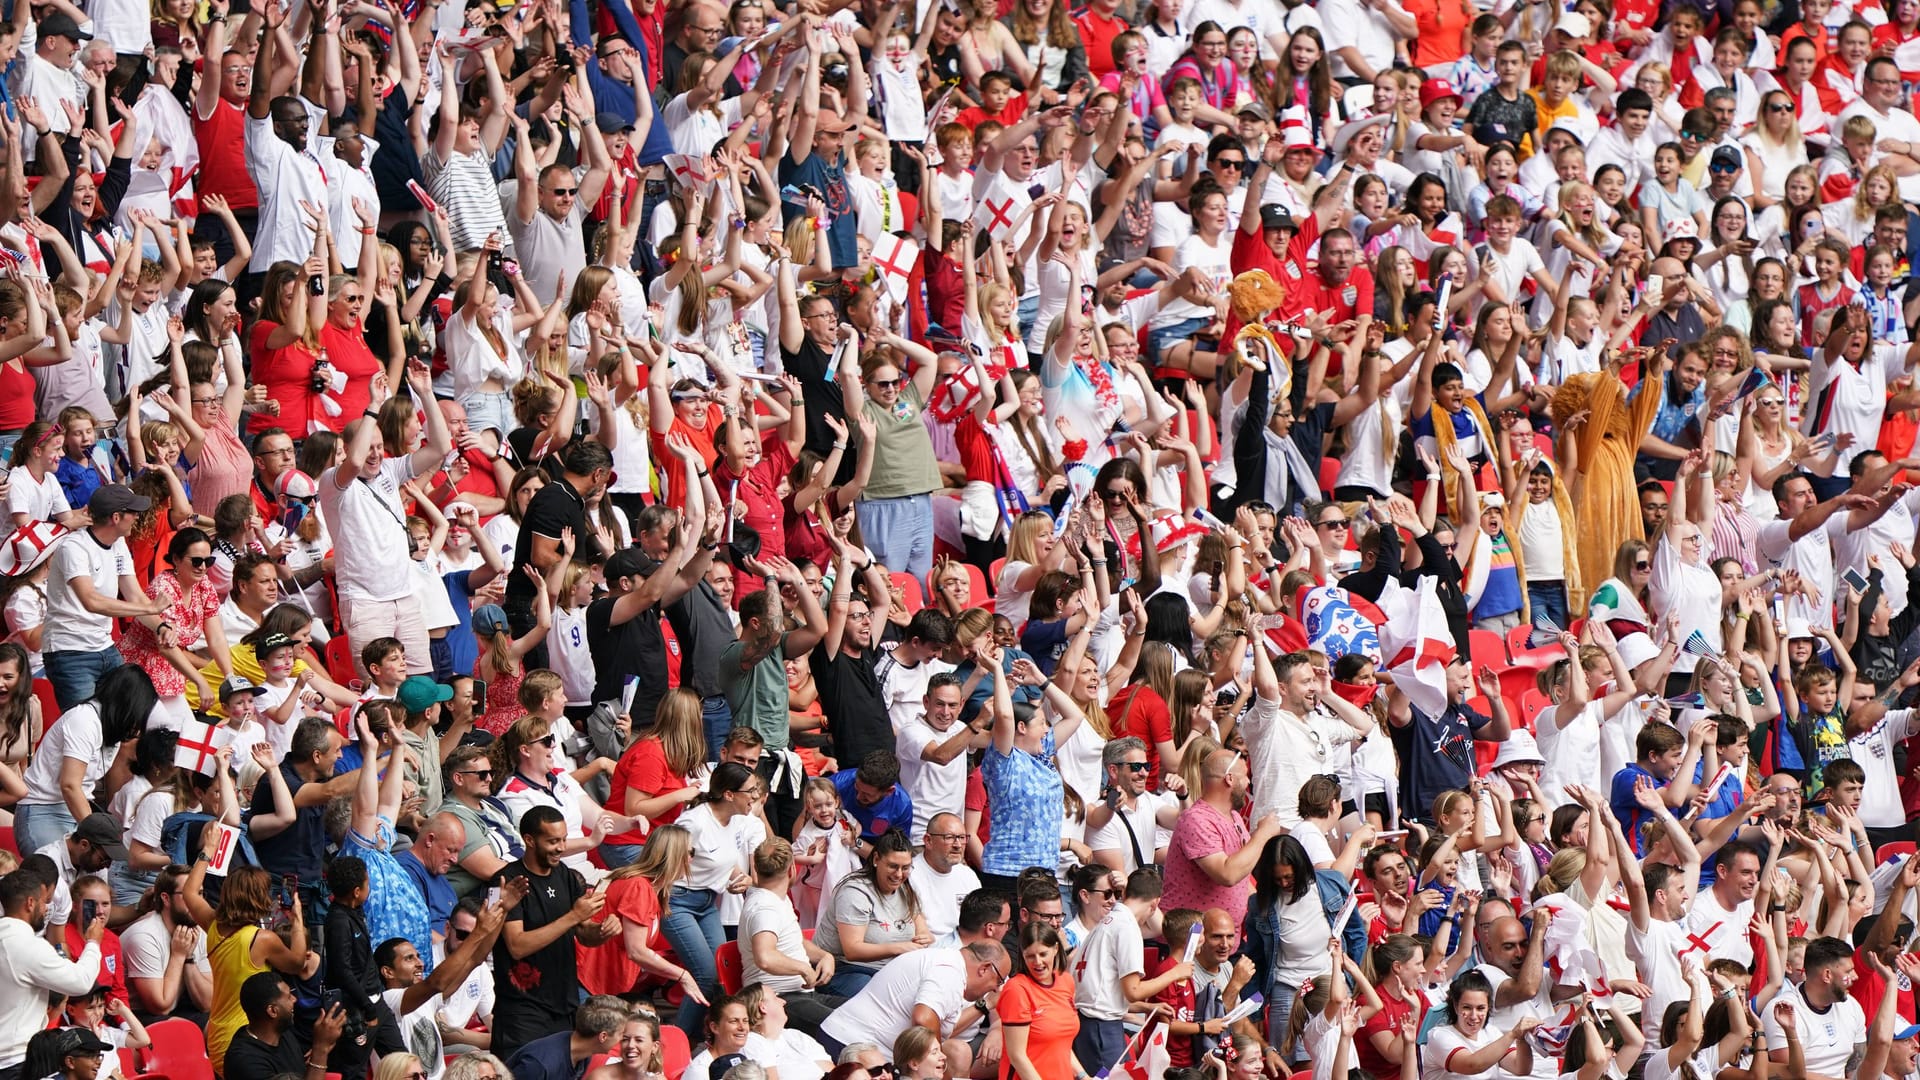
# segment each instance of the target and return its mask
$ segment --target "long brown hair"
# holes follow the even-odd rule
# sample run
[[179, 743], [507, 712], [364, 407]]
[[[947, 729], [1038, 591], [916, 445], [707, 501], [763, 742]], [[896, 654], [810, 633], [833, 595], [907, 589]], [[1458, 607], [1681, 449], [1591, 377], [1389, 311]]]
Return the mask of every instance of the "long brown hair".
[[[1067, 50], [1080, 40], [1064, 0], [1052, 0], [1047, 14], [1046, 31], [1046, 47]], [[1024, 46], [1040, 44], [1040, 27], [1023, 3], [1016, 3], [1011, 19], [1010, 27], [1014, 40]]]
[[701, 697], [688, 688], [680, 687], [668, 691], [656, 709], [654, 730], [649, 737], [656, 738], [661, 742], [667, 765], [676, 774], [684, 778], [693, 776], [705, 762], [706, 754]]
[[[1329, 55], [1321, 32], [1313, 27], [1302, 27], [1289, 37], [1287, 48], [1280, 50], [1273, 76], [1269, 105], [1277, 120], [1281, 112], [1295, 103], [1294, 84], [1296, 79], [1304, 79], [1308, 90], [1308, 110], [1315, 126], [1328, 122], [1334, 107], [1334, 86]], [[1320, 57], [1312, 67], [1305, 71], [1297, 71], [1292, 66], [1291, 38], [1304, 35], [1310, 38], [1320, 47]]]
[[231, 869], [220, 891], [220, 902], [214, 913], [214, 926], [224, 935], [230, 935], [247, 926], [260, 926], [272, 912], [271, 877], [265, 869], [257, 866], [239, 866]]

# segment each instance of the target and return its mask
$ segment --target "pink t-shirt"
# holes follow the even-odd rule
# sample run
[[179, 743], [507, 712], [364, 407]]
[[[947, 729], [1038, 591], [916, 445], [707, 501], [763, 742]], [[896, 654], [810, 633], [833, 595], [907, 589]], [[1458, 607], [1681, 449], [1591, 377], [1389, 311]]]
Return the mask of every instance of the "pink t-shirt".
[[1224, 814], [1207, 802], [1196, 802], [1182, 813], [1173, 831], [1169, 846], [1162, 901], [1162, 909], [1187, 908], [1202, 911], [1218, 908], [1228, 912], [1235, 927], [1244, 924], [1250, 894], [1248, 880], [1229, 886], [1219, 886], [1198, 867], [1198, 860], [1214, 854], [1234, 854], [1249, 842], [1250, 832], [1240, 817]]
[[[1131, 96], [1130, 105], [1136, 117], [1145, 120], [1152, 116], [1155, 110], [1165, 105], [1164, 94], [1158, 80], [1148, 77], [1139, 79]], [[1100, 80], [1100, 90], [1118, 92], [1121, 87], [1121, 78], [1118, 72], [1110, 72]]]

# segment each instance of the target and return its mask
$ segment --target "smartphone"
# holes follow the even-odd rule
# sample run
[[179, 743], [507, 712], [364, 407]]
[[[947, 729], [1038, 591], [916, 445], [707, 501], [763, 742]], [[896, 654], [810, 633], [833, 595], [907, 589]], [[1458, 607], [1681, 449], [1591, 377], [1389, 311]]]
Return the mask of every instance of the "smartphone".
[[1846, 583], [1855, 589], [1863, 593], [1868, 589], [1868, 581], [1854, 569], [1848, 568], [1842, 575]]
[[496, 905], [500, 902], [501, 896], [501, 890], [499, 886], [489, 887], [487, 898], [487, 905]]
[[90, 899], [82, 901], [81, 924], [83, 931], [95, 921], [98, 911], [98, 901]]
[[321, 994], [320, 1005], [322, 1013], [329, 1012], [340, 1005], [342, 1001], [342, 991], [338, 989], [324, 989]]
[[288, 873], [282, 876], [281, 887], [285, 897], [284, 906], [291, 908], [298, 894], [299, 882], [297, 874]]
[[488, 687], [485, 681], [476, 678], [472, 680], [471, 700], [484, 709]]
[[1650, 274], [1647, 279], [1646, 288], [1647, 295], [1654, 296], [1663, 295], [1665, 284], [1663, 277], [1658, 274]]

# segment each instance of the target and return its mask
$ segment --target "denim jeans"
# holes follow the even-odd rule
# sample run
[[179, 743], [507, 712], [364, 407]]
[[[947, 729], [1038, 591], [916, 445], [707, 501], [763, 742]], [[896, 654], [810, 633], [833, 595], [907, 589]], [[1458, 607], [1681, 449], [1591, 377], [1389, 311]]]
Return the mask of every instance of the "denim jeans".
[[1298, 988], [1276, 981], [1273, 985], [1273, 993], [1267, 1000], [1267, 1028], [1270, 1046], [1278, 1047], [1282, 1045], [1289, 1025], [1291, 1011], [1298, 997]]
[[77, 823], [64, 803], [20, 804], [14, 807], [14, 825], [16, 846], [22, 855], [28, 855], [75, 832]]
[[1532, 625], [1536, 627], [1545, 627], [1549, 625], [1556, 630], [1565, 630], [1568, 626], [1568, 612], [1567, 597], [1564, 582], [1560, 581], [1529, 583], [1527, 587]]
[[600, 857], [609, 870], [616, 870], [628, 865], [637, 859], [644, 845], [603, 843], [599, 849]]
[[96, 652], [62, 650], [43, 654], [47, 679], [52, 684], [58, 704], [63, 712], [92, 698], [98, 677], [126, 663], [115, 646]]
[[708, 756], [707, 760], [718, 761], [727, 735], [733, 725], [733, 715], [731, 707], [724, 695], [713, 695], [702, 700], [704, 734]]
[[[667, 912], [661, 923], [661, 931], [672, 947], [680, 964], [692, 973], [703, 994], [711, 1001], [721, 994], [714, 955], [725, 940], [716, 895], [711, 891], [674, 887], [669, 897]], [[689, 997], [684, 999], [673, 1022], [694, 1041], [704, 1040], [706, 1008]]]

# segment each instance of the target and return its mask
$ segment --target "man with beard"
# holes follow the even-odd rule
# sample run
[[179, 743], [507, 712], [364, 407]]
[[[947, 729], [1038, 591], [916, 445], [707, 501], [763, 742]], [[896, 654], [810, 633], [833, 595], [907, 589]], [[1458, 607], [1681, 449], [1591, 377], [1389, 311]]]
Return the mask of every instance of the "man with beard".
[[[834, 755], [843, 767], [864, 762], [875, 751], [895, 751], [896, 739], [876, 673], [876, 626], [886, 626], [889, 598], [887, 570], [875, 559], [862, 568], [853, 563], [843, 547], [828, 611], [827, 631], [812, 654], [811, 668], [833, 739]], [[864, 580], [864, 595], [854, 595], [855, 577]]]
[[[511, 632], [517, 639], [533, 629], [535, 585], [522, 569], [530, 565], [545, 575], [562, 556], [561, 537], [570, 530], [575, 543], [573, 560], [584, 563], [598, 562], [611, 553], [603, 551], [586, 518], [586, 502], [601, 495], [611, 480], [614, 465], [611, 452], [598, 441], [574, 440], [560, 456], [561, 477], [544, 485], [530, 500], [513, 551], [514, 560], [503, 604]], [[528, 670], [548, 666], [545, 642], [528, 651], [523, 666]], [[426, 411], [430, 418], [439, 417], [438, 409]]]
[[619, 919], [600, 921], [606, 894], [590, 891], [581, 875], [560, 861], [567, 839], [567, 826], [558, 809], [537, 805], [524, 814], [519, 825], [526, 853], [493, 880], [502, 887], [503, 897], [511, 883], [525, 878], [528, 884], [523, 899], [510, 908], [494, 954], [496, 1005], [491, 1052], [504, 1058], [535, 1039], [571, 1022], [578, 986], [574, 945], [597, 946], [619, 934]]
[[50, 867], [38, 870], [25, 864], [0, 880], [0, 974], [0, 1080], [20, 1080], [29, 1037], [46, 1026], [47, 994], [79, 995], [91, 991], [101, 970], [101, 944], [107, 927], [104, 908], [85, 928], [85, 944], [77, 958], [68, 961], [43, 936], [47, 922], [46, 889], [54, 883]]
[[1167, 850], [1164, 901], [1166, 908], [1224, 909], [1236, 925], [1244, 925], [1249, 894], [1245, 884], [1268, 840], [1284, 832], [1275, 814], [1264, 814], [1250, 831], [1240, 815], [1250, 800], [1250, 780], [1243, 754], [1221, 749], [1207, 756], [1202, 766], [1203, 789], [1177, 821]]
[[[1848, 993], [1857, 977], [1852, 946], [1836, 937], [1819, 937], [1808, 943], [1804, 962], [1805, 978], [1799, 986], [1785, 985], [1776, 1000], [1788, 1000], [1794, 1005], [1787, 1020], [1796, 1026], [1805, 1061], [1805, 1074], [1811, 1079], [1859, 1076], [1866, 1049], [1866, 1025], [1862, 1008]], [[1763, 1020], [1770, 1060], [1780, 1065], [1788, 1060], [1788, 1044], [1780, 1014], [1769, 1008]]]
[[484, 906], [476, 919], [475, 929], [428, 975], [425, 960], [410, 941], [396, 937], [381, 943], [372, 955], [383, 984], [383, 1002], [398, 1021], [401, 1040], [428, 1071], [429, 1079], [437, 1080], [444, 1070], [443, 1044], [440, 1018], [446, 995], [455, 992], [467, 982], [470, 974], [486, 959], [504, 925], [506, 910], [523, 899], [531, 878], [515, 878], [502, 887], [499, 904]]
[[[1531, 931], [1512, 915], [1510, 907], [1507, 914], [1499, 915], [1477, 936], [1481, 962], [1477, 969], [1494, 989], [1488, 1023], [1498, 1030], [1510, 1030], [1519, 1019], [1529, 1017], [1550, 1023], [1557, 1011], [1549, 997], [1554, 983], [1546, 977], [1542, 961], [1543, 939], [1552, 918], [1546, 909], [1533, 912]], [[1549, 1060], [1538, 1064], [1534, 1076], [1558, 1075], [1557, 1064]]]
[[188, 875], [183, 867], [171, 866], [159, 872], [149, 899], [142, 904], [146, 911], [120, 934], [129, 998], [137, 1016], [146, 1023], [178, 1015], [202, 1022], [211, 1003], [211, 977], [204, 954], [204, 931], [193, 921], [181, 889]]

